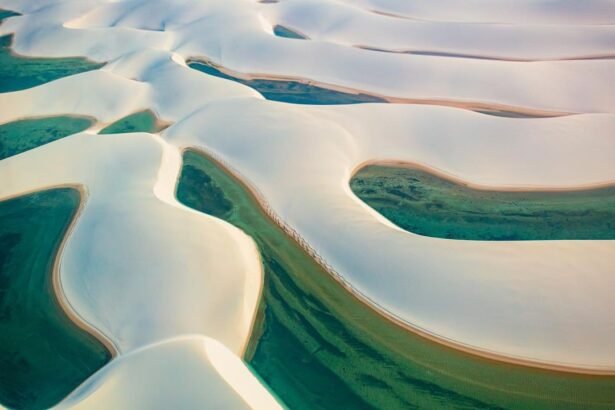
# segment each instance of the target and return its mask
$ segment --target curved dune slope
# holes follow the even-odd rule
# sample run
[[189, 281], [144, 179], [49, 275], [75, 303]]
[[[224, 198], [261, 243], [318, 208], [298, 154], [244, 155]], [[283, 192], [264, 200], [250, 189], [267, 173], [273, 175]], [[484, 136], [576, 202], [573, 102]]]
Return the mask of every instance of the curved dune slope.
[[[219, 220], [198, 214], [179, 205], [173, 197], [173, 186], [156, 187], [157, 183], [172, 184], [179, 169], [179, 154], [175, 151], [165, 152], [163, 144], [148, 134], [128, 134], [104, 135], [78, 134], [34, 150], [28, 155], [16, 156], [0, 162], [0, 174], [6, 183], [0, 189], [0, 196], [10, 195], [14, 190], [31, 191], [44, 187], [69, 183], [85, 186], [88, 194], [85, 207], [63, 253], [61, 269], [61, 281], [67, 298], [81, 316], [110, 338], [121, 352], [183, 333], [205, 333], [223, 342], [236, 354], [240, 354], [247, 340], [260, 289], [260, 267], [254, 244], [246, 235]], [[241, 297], [233, 297], [238, 290]]]
[[615, 23], [615, 4], [609, 0], [590, 0], [579, 2], [572, 0], [502, 0], [495, 2], [488, 0], [447, 0], [436, 2], [407, 2], [392, 0], [342, 0], [348, 3], [377, 13], [394, 15], [400, 17], [423, 20], [476, 22], [516, 24], [521, 23], [552, 25], [582, 24], [595, 25], [611, 24]]
[[195, 403], [207, 403], [207, 408], [218, 409], [255, 409], [270, 410], [282, 409], [239, 359], [223, 345], [213, 339], [200, 336], [183, 336], [145, 347], [121, 357], [91, 377], [62, 403], [56, 408], [95, 409], [136, 409], [194, 408]]
[[[421, 237], [398, 229], [353, 195], [347, 183], [357, 166], [375, 160], [403, 161], [425, 166], [474, 184], [502, 188], [534, 187], [563, 189], [615, 182], [615, 81], [615, 60], [516, 62], [382, 53], [356, 48], [326, 36], [326, 27], [314, 26], [314, 40], [301, 41], [274, 36], [267, 4], [244, 0], [67, 0], [0, 0], [0, 7], [24, 14], [0, 25], [0, 35], [14, 33], [14, 51], [27, 56], [50, 57], [80, 56], [107, 63], [103, 68], [53, 81], [27, 90], [0, 94], [0, 124], [31, 117], [71, 114], [97, 118], [93, 128], [0, 161], [0, 199], [59, 185], [76, 184], [87, 190], [86, 203], [61, 255], [60, 277], [67, 302], [80, 317], [104, 334], [118, 348], [120, 357], [75, 396], [92, 404], [108, 401], [130, 408], [132, 398], [116, 379], [131, 384], [140, 375], [158, 386], [179, 371], [218, 380], [216, 358], [242, 354], [250, 334], [261, 288], [261, 267], [254, 241], [229, 224], [180, 205], [174, 197], [182, 149], [195, 146], [215, 155], [241, 174], [287, 224], [296, 230], [361, 297], [385, 314], [440, 341], [483, 354], [574, 371], [615, 373], [614, 241], [469, 242]], [[248, 87], [192, 70], [185, 63], [190, 57], [203, 58], [238, 72], [267, 77], [297, 78], [391, 97], [501, 107], [578, 115], [544, 119], [507, 119], [444, 107], [386, 104], [317, 107], [270, 102]], [[477, 19], [484, 22], [512, 21], [527, 13], [527, 24], [604, 24], [611, 3], [599, 0], [588, 1], [588, 11], [571, 1], [526, 0], [516, 6], [519, 12], [508, 14], [512, 0], [483, 9]], [[143, 133], [94, 135], [109, 124], [144, 109], [174, 124], [159, 135]], [[168, 386], [147, 389], [153, 396], [167, 401], [177, 387], [191, 389], [194, 406], [206, 407], [217, 400], [235, 400], [224, 391], [207, 397], [175, 379]], [[402, 3], [383, 0], [347, 1], [365, 11]], [[174, 336], [197, 333], [218, 342], [188, 339], [138, 350]], [[535, 58], [553, 58], [546, 41], [524, 49]], [[261, 394], [242, 396], [239, 379], [222, 376], [248, 404]], [[380, 23], [370, 16], [365, 32], [376, 32]], [[330, 11], [334, 22], [348, 11], [340, 6]], [[208, 361], [192, 361], [205, 343]], [[157, 377], [151, 369], [163, 363], [170, 369]], [[431, 6], [433, 20], [448, 20]], [[590, 34], [583, 40], [602, 50]], [[393, 36], [385, 26], [381, 39]], [[144, 390], [134, 396], [147, 401]], [[217, 342], [226, 347], [216, 353]]]
[[399, 52], [417, 53], [428, 53], [479, 58], [526, 61], [595, 58], [615, 58], [615, 25], [546, 25], [528, 24], [522, 19], [515, 25], [436, 22], [403, 19], [377, 14], [331, 0], [308, 1], [304, 0], [287, 0], [262, 7], [263, 14], [274, 24], [279, 24], [303, 34], [313, 40]]

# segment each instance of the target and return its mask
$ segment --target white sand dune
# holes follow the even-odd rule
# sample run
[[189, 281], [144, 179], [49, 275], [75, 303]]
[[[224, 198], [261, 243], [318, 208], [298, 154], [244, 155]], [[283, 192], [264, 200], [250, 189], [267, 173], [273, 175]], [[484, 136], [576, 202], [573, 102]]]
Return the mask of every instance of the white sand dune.
[[67, 398], [56, 408], [97, 409], [184, 409], [195, 408], [195, 403], [206, 403], [209, 409], [258, 409], [267, 410], [282, 409], [279, 405], [236, 356], [216, 340], [200, 336], [183, 336], [177, 338], [160, 342], [132, 352], [116, 360], [94, 375]]
[[[354, 196], [347, 185], [352, 171], [361, 163], [372, 160], [400, 160], [426, 165], [475, 184], [496, 187], [572, 187], [615, 180], [615, 142], [611, 137], [615, 124], [613, 115], [593, 115], [535, 120], [491, 118], [467, 112], [433, 107], [370, 105], [302, 109], [276, 104], [247, 100], [210, 107], [169, 129], [165, 136], [173, 144], [203, 146], [219, 154], [255, 185], [282, 219], [296, 229], [334, 268], [360, 292], [401, 319], [428, 332], [486, 352], [503, 353], [517, 358], [583, 368], [614, 369], [613, 344], [615, 333], [612, 292], [615, 287], [614, 241], [552, 241], [506, 242], [456, 241], [423, 237], [395, 228]], [[239, 107], [243, 121], [230, 124], [226, 119]]]
[[346, 2], [364, 9], [413, 19], [443, 21], [455, 21], [518, 24], [522, 23], [552, 25], [587, 24], [603, 25], [615, 23], [615, 3], [611, 0], [587, 0], [583, 1], [569, 0], [500, 0], [496, 2], [489, 0], [441, 0], [437, 2], [421, 1], [371, 0], [342, 0]]
[[[153, 109], [160, 118], [175, 123], [161, 137], [143, 133], [103, 136], [81, 133], [0, 161], [0, 199], [66, 183], [85, 186], [88, 200], [62, 254], [60, 277], [67, 301], [77, 314], [112, 340], [121, 354], [65, 404], [101, 406], [111, 399], [118, 409], [149, 398], [142, 389], [132, 398], [127, 393], [136, 374], [147, 376], [147, 386], [163, 384], [179, 371], [218, 383], [221, 376], [237, 393], [202, 394], [193, 386], [165, 385], [151, 400], [162, 403], [185, 386], [188, 402], [202, 406], [240, 398], [251, 407], [270, 399], [256, 389], [244, 394], [239, 379], [225, 377], [216, 358], [242, 354], [260, 293], [262, 274], [255, 242], [231, 225], [181, 206], [173, 197], [183, 147], [202, 147], [225, 160], [261, 192], [274, 211], [303, 236], [354, 289], [399, 319], [436, 337], [488, 353], [588, 371], [615, 371], [615, 307], [612, 296], [615, 285], [614, 241], [560, 241], [504, 242], [455, 241], [422, 237], [398, 229], [352, 195], [347, 183], [354, 169], [364, 161], [391, 160], [415, 162], [476, 184], [494, 187], [568, 188], [615, 181], [615, 105], [614, 60], [517, 62], [380, 53], [351, 47], [352, 37], [296, 17], [304, 2], [270, 5], [244, 0], [17, 1], [0, 0], [0, 7], [25, 13], [1, 24], [0, 33], [15, 32], [15, 51], [30, 56], [83, 56], [108, 63], [103, 69], [61, 79], [27, 90], [0, 95], [0, 123], [26, 117], [60, 114], [89, 115], [100, 121], [95, 128], [142, 109]], [[191, 57], [203, 57], [242, 73], [307, 79], [402, 98], [483, 103], [582, 114], [550, 119], [505, 119], [447, 107], [384, 104], [314, 107], [269, 102], [250, 88], [192, 70], [184, 62]], [[487, 22], [517, 21], [527, 12], [523, 24], [572, 25], [545, 31], [574, 33], [577, 25], [605, 24], [611, 3], [597, 0], [574, 20], [574, 2], [523, 1], [517, 13], [509, 13], [511, 2], [502, 2], [469, 16], [451, 1], [450, 16], [424, 5], [424, 19]], [[362, 24], [369, 39], [387, 45], [397, 26], [382, 25], [381, 16], [365, 17], [368, 10], [406, 2], [367, 1], [350, 3], [365, 10], [349, 11], [347, 7], [326, 5], [332, 22], [354, 13], [348, 24]], [[319, 40], [297, 41], [272, 35], [277, 10], [283, 10]], [[577, 42], [562, 46], [558, 53], [585, 49], [608, 51], [598, 27]], [[523, 48], [527, 55], [551, 56], [550, 39]], [[218, 342], [184, 337], [158, 346], [162, 340], [185, 334], [202, 334]], [[170, 371], [156, 379], [150, 370], [154, 367]], [[519, 36], [533, 37], [543, 29], [531, 28]], [[480, 49], [494, 51], [496, 44], [485, 40]], [[412, 9], [386, 10], [412, 14]], [[190, 357], [204, 358], [195, 365]]]
[[105, 135], [98, 136], [84, 132], [0, 162], [1, 187], [0, 197], [66, 184], [85, 186], [87, 190], [86, 204], [63, 252], [60, 274], [63, 290], [68, 300], [82, 318], [106, 335], [122, 353], [178, 334], [200, 333], [215, 337], [236, 354], [241, 354], [248, 339], [262, 281], [258, 254], [253, 241], [239, 230], [222, 221], [194, 211], [179, 204], [174, 197], [174, 187], [180, 165], [180, 154], [175, 150], [165, 149], [165, 143], [147, 134]]
[[[615, 59], [615, 25], [548, 25], [528, 24], [522, 19], [516, 24], [457, 23], [411, 20], [382, 15], [331, 0], [286, 0], [279, 3], [264, 5], [261, 11], [273, 25], [279, 24], [308, 36], [310, 39], [352, 46], [359, 46], [401, 52], [425, 52], [508, 60], [543, 60], [576, 59], [606, 56]], [[415, 4], [417, 2], [396, 2]]]
[[[615, 60], [521, 62], [479, 61], [473, 59], [384, 53], [320, 41], [294, 41], [273, 36], [270, 22], [260, 13], [265, 5], [245, 0], [215, 0], [204, 2], [181, 0], [157, 0], [148, 2], [148, 7], [137, 7], [137, 0], [123, 2], [101, 2], [88, 13], [80, 3], [77, 7], [80, 13], [65, 13], [73, 2], [65, 2], [57, 7], [48, 7], [34, 14], [9, 20], [0, 28], [0, 32], [16, 31], [15, 50], [26, 55], [74, 56], [82, 55], [98, 61], [109, 61], [136, 50], [155, 48], [175, 53], [179, 58], [204, 57], [238, 72], [310, 79], [321, 83], [337, 85], [392, 97], [465, 102], [480, 102], [558, 112], [615, 112], [615, 86], [611, 80], [615, 67]], [[5, 0], [3, 7], [24, 10], [19, 2]], [[534, 46], [537, 54], [545, 54], [550, 47], [539, 43]], [[163, 32], [140, 28], [152, 26], [169, 27]], [[109, 13], [125, 15], [120, 19], [108, 19]], [[174, 9], [173, 13], [166, 15], [160, 9]], [[605, 51], [609, 45], [595, 45]], [[381, 34], [385, 40], [391, 35]]]

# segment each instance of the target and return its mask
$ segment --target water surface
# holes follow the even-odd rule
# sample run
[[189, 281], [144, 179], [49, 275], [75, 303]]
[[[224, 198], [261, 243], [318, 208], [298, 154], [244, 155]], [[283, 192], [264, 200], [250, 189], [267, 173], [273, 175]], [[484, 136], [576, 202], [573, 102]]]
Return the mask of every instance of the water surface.
[[71, 116], [54, 116], [52, 117], [36, 118], [20, 120], [7, 123], [0, 125], [0, 160], [7, 158], [76, 133], [84, 131], [94, 123], [93, 119], [85, 117]]
[[294, 39], [306, 39], [308, 38], [299, 33], [283, 26], [281, 25], [276, 25], [273, 27], [273, 31], [276, 36], [285, 38]]
[[615, 407], [615, 378], [567, 374], [504, 364], [469, 355], [426, 340], [393, 324], [360, 302], [334, 280], [294, 241], [266, 216], [244, 185], [211, 160], [195, 151], [186, 151], [177, 192], [178, 199], [188, 206], [223, 219], [242, 229], [255, 240], [261, 253], [265, 274], [265, 284], [258, 317], [249, 348], [245, 358], [260, 377], [291, 409], [408, 409], [417, 408], [488, 409], [504, 408], [527, 409], [586, 409]]
[[0, 37], [0, 93], [15, 91], [26, 89], [64, 77], [100, 68], [105, 64], [97, 63], [81, 57], [61, 58], [30, 58], [17, 55], [12, 52], [11, 47], [13, 39], [13, 34]]
[[139, 132], [154, 133], [159, 131], [160, 129], [156, 115], [151, 110], [146, 110], [131, 114], [111, 124], [100, 131], [99, 134], [113, 134]]
[[187, 63], [192, 68], [210, 75], [237, 82], [250, 87], [257, 91], [269, 100], [298, 104], [329, 105], [377, 102], [388, 102], [381, 98], [365, 94], [355, 94], [337, 91], [302, 82], [289, 80], [281, 80], [261, 79], [247, 80], [224, 73], [217, 68], [212, 64], [200, 61], [192, 60]]
[[417, 168], [370, 165], [359, 170], [350, 181], [351, 190], [365, 202], [395, 224], [406, 230], [422, 235], [442, 238], [478, 240], [542, 240], [585, 239], [615, 239], [615, 186], [597, 189], [575, 191], [511, 192], [479, 190], [468, 187]]
[[59, 305], [53, 289], [52, 269], [61, 241], [80, 204], [80, 195], [77, 190], [69, 188], [57, 188], [30, 194], [0, 202], [0, 404], [17, 409], [46, 409], [60, 401], [89, 376], [110, 360], [110, 354], [101, 343], [73, 323]]
[[7, 19], [7, 18], [21, 15], [21, 14], [10, 10], [0, 9], [0, 24], [1, 24], [3, 20]]

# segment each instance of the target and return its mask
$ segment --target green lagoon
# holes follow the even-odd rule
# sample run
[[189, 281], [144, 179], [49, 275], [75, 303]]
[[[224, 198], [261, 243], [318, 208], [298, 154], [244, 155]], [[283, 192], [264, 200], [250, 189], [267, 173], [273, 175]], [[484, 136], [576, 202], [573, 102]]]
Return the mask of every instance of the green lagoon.
[[69, 116], [55, 116], [53, 117], [36, 118], [20, 120], [0, 125], [0, 160], [7, 158], [76, 133], [81, 132], [87, 129], [94, 123], [93, 119], [87, 117]]
[[56, 188], [29, 194], [0, 202], [0, 404], [15, 409], [45, 409], [57, 403], [94, 372], [110, 360], [110, 354], [103, 345], [72, 322], [58, 303], [53, 289], [52, 270], [59, 247], [69, 225], [75, 216], [81, 199], [78, 191], [71, 188]]
[[245, 358], [256, 373], [290, 409], [407, 409], [411, 408], [480, 409], [510, 408], [515, 409], [601, 409], [615, 408], [615, 378], [569, 374], [504, 364], [466, 354], [432, 342], [396, 326], [359, 301], [341, 286], [294, 241], [267, 216], [243, 184], [210, 159], [197, 151], [189, 150], [184, 155], [184, 162], [177, 190], [177, 198], [184, 204], [227, 221], [243, 230], [255, 240], [261, 252], [265, 273], [265, 285], [253, 336]]
[[13, 35], [0, 36], [0, 93], [15, 91], [26, 89], [39, 85], [64, 77], [100, 68], [105, 64], [97, 63], [81, 57], [61, 58], [32, 58], [24, 57], [14, 54], [11, 49], [11, 45], [13, 40]]
[[106, 127], [99, 132], [99, 134], [110, 134], [129, 133], [138, 132], [155, 133], [161, 130], [160, 129], [156, 115], [151, 110], [144, 110], [124, 117]]
[[586, 239], [615, 239], [615, 186], [596, 189], [573, 191], [496, 191], [473, 189], [417, 168], [370, 165], [359, 170], [350, 181], [350, 187], [357, 196], [392, 222], [402, 228], [417, 234], [441, 238], [475, 240], [563, 240]]
[[365, 94], [355, 94], [337, 91], [297, 81], [260, 79], [246, 80], [225, 74], [213, 65], [205, 62], [193, 60], [187, 63], [192, 68], [210, 75], [237, 82], [250, 87], [262, 94], [268, 100], [297, 104], [329, 105], [380, 102], [388, 102], [384, 99]]

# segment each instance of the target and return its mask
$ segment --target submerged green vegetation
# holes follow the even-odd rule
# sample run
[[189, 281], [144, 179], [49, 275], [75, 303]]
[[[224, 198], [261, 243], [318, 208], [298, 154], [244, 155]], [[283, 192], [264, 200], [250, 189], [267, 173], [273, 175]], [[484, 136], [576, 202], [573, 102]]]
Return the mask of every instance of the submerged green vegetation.
[[0, 125], [0, 160], [7, 158], [76, 133], [84, 131], [94, 123], [93, 119], [85, 117], [69, 116], [56, 116], [52, 117], [38, 118], [20, 120]]
[[406, 230], [422, 235], [442, 238], [476, 240], [532, 240], [615, 239], [615, 186], [597, 189], [573, 191], [497, 191], [473, 189], [422, 170], [408, 167], [369, 165], [358, 171], [350, 181], [351, 190], [361, 199], [395, 224]]
[[100, 68], [105, 64], [97, 63], [81, 57], [61, 58], [32, 58], [24, 57], [14, 54], [11, 49], [13, 35], [0, 36], [0, 93], [15, 91], [26, 89], [58, 79], [64, 77]]
[[151, 110], [145, 110], [135, 113], [134, 113], [122, 118], [106, 127], [99, 132], [99, 134], [113, 134], [139, 132], [154, 133], [159, 131], [160, 129], [156, 115]]
[[329, 105], [342, 104], [350, 104], [376, 102], [388, 102], [381, 98], [365, 94], [355, 94], [338, 91], [321, 87], [298, 81], [262, 79], [246, 80], [226, 74], [221, 71], [213, 65], [205, 62], [193, 60], [187, 63], [192, 68], [210, 75], [237, 82], [250, 87], [262, 94], [268, 100], [297, 104]]
[[359, 301], [340, 285], [291, 238], [267, 216], [245, 186], [210, 159], [196, 151], [190, 150], [184, 154], [184, 162], [177, 190], [177, 198], [186, 205], [228, 221], [243, 230], [254, 239], [260, 250], [265, 272], [265, 284], [259, 314], [246, 359], [256, 372], [291, 409], [370, 409], [447, 408], [472, 409], [489, 408], [546, 409], [550, 408], [569, 409], [611, 408], [615, 406], [615, 378], [567, 374], [504, 364], [469, 355], [426, 340], [393, 324]]
[[77, 190], [70, 188], [58, 188], [29, 194], [0, 202], [0, 404], [17, 409], [46, 409], [57, 403], [94, 372], [110, 360], [110, 354], [102, 344], [71, 321], [59, 304], [53, 289], [52, 270], [62, 240], [79, 206], [81, 196]]

